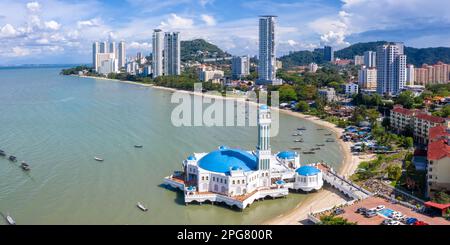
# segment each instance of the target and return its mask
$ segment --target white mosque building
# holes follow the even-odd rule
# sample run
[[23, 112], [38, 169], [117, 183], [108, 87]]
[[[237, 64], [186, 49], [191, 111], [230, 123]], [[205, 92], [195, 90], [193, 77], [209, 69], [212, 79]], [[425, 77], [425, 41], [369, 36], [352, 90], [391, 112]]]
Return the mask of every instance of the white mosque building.
[[177, 171], [171, 176], [165, 178], [165, 184], [184, 191], [186, 204], [193, 202], [221, 202], [243, 209], [252, 204], [256, 200], [283, 197], [289, 195], [289, 189], [306, 191], [307, 192], [321, 189], [323, 185], [322, 174], [321, 170], [313, 165], [300, 166], [300, 155], [296, 152], [286, 151], [273, 155], [270, 146], [270, 138], [271, 116], [268, 106], [262, 104], [258, 111], [258, 145], [254, 151], [246, 151], [225, 146], [221, 146], [216, 150], [209, 153], [194, 153], [182, 162], [183, 171]]

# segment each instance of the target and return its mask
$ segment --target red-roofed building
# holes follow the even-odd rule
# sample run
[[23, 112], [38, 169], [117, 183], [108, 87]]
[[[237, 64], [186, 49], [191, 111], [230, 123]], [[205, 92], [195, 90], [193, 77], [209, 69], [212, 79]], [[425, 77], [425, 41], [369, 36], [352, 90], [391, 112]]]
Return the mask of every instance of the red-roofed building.
[[413, 126], [414, 132], [414, 137], [417, 142], [423, 144], [427, 144], [429, 141], [429, 132], [431, 128], [439, 126], [444, 126], [446, 123], [447, 119], [430, 115], [422, 112], [417, 114], [414, 117], [414, 122]]
[[399, 105], [395, 105], [390, 114], [390, 125], [392, 129], [399, 133], [406, 131], [409, 129], [412, 129], [413, 122], [412, 121], [413, 117], [417, 112], [417, 110], [411, 110], [404, 108], [403, 107]]
[[448, 191], [450, 190], [450, 136], [450, 127], [438, 126], [430, 129], [429, 132], [430, 137], [429, 140], [427, 157], [428, 163], [427, 173], [428, 191], [428, 195], [431, 196], [435, 193], [443, 190]]

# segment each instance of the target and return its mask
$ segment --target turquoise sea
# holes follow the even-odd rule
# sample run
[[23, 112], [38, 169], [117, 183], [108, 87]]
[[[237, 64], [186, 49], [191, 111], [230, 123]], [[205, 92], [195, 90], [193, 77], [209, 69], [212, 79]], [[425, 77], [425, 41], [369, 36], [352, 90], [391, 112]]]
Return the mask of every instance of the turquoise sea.
[[[288, 198], [258, 202], [242, 212], [220, 206], [204, 205], [184, 205], [181, 193], [171, 191], [160, 186], [164, 177], [181, 168], [181, 163], [191, 152], [206, 152], [215, 150], [220, 144], [252, 150], [257, 142], [256, 127], [173, 127], [170, 120], [172, 110], [176, 105], [170, 102], [171, 92], [141, 86], [94, 79], [63, 76], [58, 75], [61, 68], [37, 68], [29, 69], [16, 68], [12, 69], [0, 69], [0, 149], [18, 157], [19, 163], [13, 163], [0, 156], [0, 213], [11, 214], [19, 224], [257, 224], [292, 209], [308, 195], [291, 193]], [[281, 133], [271, 141], [274, 152], [298, 146], [308, 150], [325, 141], [327, 131], [317, 131], [318, 126], [306, 121], [280, 114]], [[302, 164], [323, 160], [338, 167], [342, 160], [338, 143], [327, 143], [326, 150], [321, 150], [315, 155], [301, 155]], [[304, 126], [308, 129], [304, 134], [305, 143], [294, 143], [292, 135], [299, 126]], [[33, 169], [28, 173], [23, 172], [19, 166], [21, 161], [27, 161]], [[141, 212], [135, 207], [138, 201], [145, 203], [150, 210], [146, 213]], [[106, 160], [101, 163], [94, 160], [95, 155]], [[133, 148], [135, 144], [144, 145], [142, 149]], [[0, 217], [0, 224], [6, 223]]]

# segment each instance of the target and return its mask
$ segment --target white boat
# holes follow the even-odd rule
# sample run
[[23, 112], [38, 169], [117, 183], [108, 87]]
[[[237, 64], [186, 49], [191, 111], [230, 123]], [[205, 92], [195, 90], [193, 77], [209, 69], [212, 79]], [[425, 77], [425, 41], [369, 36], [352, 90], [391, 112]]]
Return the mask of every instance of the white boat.
[[104, 159], [97, 157], [93, 158], [97, 161], [102, 162], [104, 161]]
[[145, 212], [149, 211], [148, 210], [141, 202], [138, 202], [137, 205], [138, 208]]
[[6, 218], [7, 222], [11, 225], [16, 225], [16, 223], [14, 219], [9, 215], [7, 215]]

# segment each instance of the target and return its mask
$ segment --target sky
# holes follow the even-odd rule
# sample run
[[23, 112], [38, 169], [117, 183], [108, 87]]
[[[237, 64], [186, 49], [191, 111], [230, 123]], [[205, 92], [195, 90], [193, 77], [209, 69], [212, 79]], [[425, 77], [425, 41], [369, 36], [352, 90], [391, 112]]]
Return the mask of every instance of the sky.
[[0, 65], [23, 64], [70, 64], [91, 62], [92, 42], [98, 40], [126, 41], [128, 56], [140, 51], [146, 54], [151, 53], [151, 40], [153, 29], [160, 28], [166, 31], [180, 31], [183, 40], [202, 38], [235, 55], [256, 55], [258, 50], [258, 15], [277, 15], [276, 39], [278, 57], [291, 51], [310, 50], [325, 45], [330, 45], [338, 49], [346, 47], [353, 43], [379, 40], [394, 41], [403, 41], [408, 46], [421, 48], [427, 47], [450, 46], [450, 1], [444, 0], [279, 0], [119, 0], [0, 0]]

